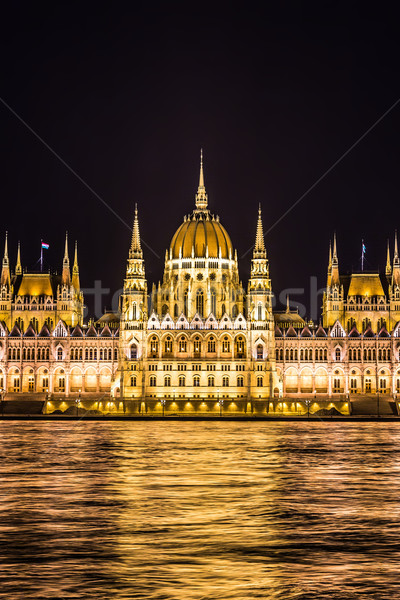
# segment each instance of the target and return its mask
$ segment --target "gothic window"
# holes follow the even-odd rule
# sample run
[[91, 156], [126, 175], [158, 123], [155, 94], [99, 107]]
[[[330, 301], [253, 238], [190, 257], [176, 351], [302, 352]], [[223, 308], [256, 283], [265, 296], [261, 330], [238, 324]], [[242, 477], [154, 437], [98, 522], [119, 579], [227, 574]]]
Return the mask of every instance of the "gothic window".
[[204, 295], [202, 290], [198, 290], [196, 296], [196, 311], [202, 318], [204, 314]]
[[257, 387], [263, 387], [263, 377], [259, 376], [257, 378]]
[[187, 317], [188, 315], [188, 290], [185, 290], [184, 295], [184, 313]]
[[226, 311], [225, 304], [222, 304], [221, 309], [221, 316], [223, 316], [224, 315]]
[[37, 333], [38, 329], [38, 319], [34, 317], [35, 318], [32, 318], [31, 322], [32, 326]]
[[327, 361], [327, 349], [324, 349], [324, 361]]
[[65, 391], [65, 378], [63, 377], [59, 377], [58, 380], [58, 391], [63, 392]]
[[337, 378], [337, 377], [333, 379], [333, 389], [334, 393], [338, 393], [340, 390], [340, 378]]
[[210, 353], [215, 353], [216, 351], [216, 346], [215, 339], [214, 337], [210, 337], [208, 341], [207, 347], [207, 351]]
[[228, 337], [226, 335], [222, 340], [222, 352], [226, 352], [226, 353], [230, 352], [230, 342]]
[[[111, 347], [108, 351], [108, 360], [111, 361], [112, 359], [112, 351]], [[80, 351], [80, 359], [82, 359], [82, 354], [81, 356], [82, 351]]]
[[156, 376], [152, 375], [154, 376], [150, 376], [149, 383], [150, 387], [156, 387]]
[[20, 317], [18, 317], [15, 322], [16, 322], [17, 325], [22, 332], [23, 330], [24, 323], [22, 318]]
[[183, 375], [182, 374], [179, 378], [178, 382], [180, 387], [184, 387], [185, 385], [185, 376]]
[[171, 377], [168, 375], [164, 377], [164, 386], [167, 387], [171, 387]]
[[222, 383], [223, 387], [229, 387], [229, 378], [228, 376], [224, 376], [222, 380]]
[[300, 361], [303, 361], [304, 357], [304, 353], [302, 348], [300, 351]]
[[[257, 360], [262, 360], [263, 358], [263, 346], [262, 344], [258, 344], [256, 348], [256, 352]], [[291, 361], [293, 358], [293, 352], [292, 348], [290, 352], [291, 356]]]
[[236, 355], [239, 359], [240, 358], [244, 357], [245, 353], [245, 342], [244, 338], [240, 337], [239, 337], [235, 339], [236, 349]]
[[279, 350], [280, 349], [276, 348], [276, 360], [279, 360]]
[[133, 376], [133, 374], [130, 378], [130, 385], [131, 387], [135, 387], [136, 385], [136, 376]]
[[371, 380], [370, 378], [366, 378], [365, 383], [365, 392], [367, 393], [371, 393]]
[[279, 358], [282, 362], [283, 360], [283, 348], [280, 349], [280, 354]]
[[150, 339], [150, 355], [153, 357], [158, 355], [159, 347], [158, 337], [154, 336]]
[[132, 319], [135, 320], [137, 319], [137, 305], [135, 301], [132, 306]]
[[197, 375], [195, 375], [193, 379], [193, 383], [194, 387], [200, 387], [200, 377]]
[[290, 349], [286, 348], [285, 355], [285, 360], [288, 361], [290, 360], [289, 355], [289, 350]]
[[130, 359], [132, 360], [136, 360], [137, 358], [137, 346], [136, 344], [132, 344], [130, 348]]
[[242, 376], [238, 376], [240, 377], [237, 377], [237, 387], [243, 387], [244, 385], [244, 378]]
[[262, 320], [262, 304], [260, 303], [258, 303], [257, 312], [257, 320]]
[[194, 341], [194, 353], [200, 353], [201, 351], [201, 344], [200, 337], [196, 336], [195, 340]]
[[351, 378], [350, 381], [350, 389], [351, 393], [356, 393], [357, 389], [357, 382], [356, 378]]
[[174, 317], [177, 318], [178, 316], [178, 306], [176, 303], [174, 306]]
[[172, 353], [172, 338], [169, 336], [168, 336], [165, 341], [164, 345], [165, 353]]
[[235, 304], [232, 309], [232, 317], [235, 318], [238, 316], [238, 308], [236, 304]]
[[337, 361], [341, 361], [341, 352], [340, 348], [336, 348], [335, 353], [335, 360]]
[[179, 340], [178, 345], [178, 351], [183, 353], [187, 352], [187, 341], [185, 337], [181, 337]]
[[53, 326], [53, 319], [49, 317], [48, 316], [45, 320], [45, 323], [50, 331], [52, 330]]
[[216, 315], [216, 293], [214, 289], [211, 289], [211, 311], [214, 316]]
[[380, 378], [379, 383], [379, 388], [381, 393], [386, 393], [387, 389], [387, 380], [384, 378]]
[[57, 360], [61, 361], [62, 359], [63, 361], [63, 351], [61, 347], [60, 346], [57, 350]]

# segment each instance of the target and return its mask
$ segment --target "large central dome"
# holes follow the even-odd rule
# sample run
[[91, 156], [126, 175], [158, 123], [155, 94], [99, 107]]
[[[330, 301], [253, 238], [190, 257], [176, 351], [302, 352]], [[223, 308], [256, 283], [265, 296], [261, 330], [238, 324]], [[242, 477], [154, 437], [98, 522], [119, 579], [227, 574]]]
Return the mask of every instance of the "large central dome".
[[197, 257], [198, 258], [219, 258], [228, 259], [233, 258], [233, 247], [229, 236], [226, 230], [219, 222], [219, 216], [215, 217], [211, 215], [208, 209], [208, 199], [204, 184], [203, 161], [203, 157], [201, 152], [200, 175], [198, 190], [195, 197], [196, 203], [196, 208], [192, 214], [185, 218], [184, 222], [178, 229], [173, 237], [170, 247], [170, 255], [173, 259]]
[[185, 219], [184, 223], [180, 226], [173, 237], [171, 244], [172, 258], [191, 258], [194, 250], [194, 257], [199, 258], [204, 258], [207, 256], [211, 258], [221, 258], [228, 259], [233, 257], [233, 247], [229, 236], [224, 227], [220, 224], [219, 219], [212, 216], [208, 212], [198, 211], [194, 211], [194, 213]]

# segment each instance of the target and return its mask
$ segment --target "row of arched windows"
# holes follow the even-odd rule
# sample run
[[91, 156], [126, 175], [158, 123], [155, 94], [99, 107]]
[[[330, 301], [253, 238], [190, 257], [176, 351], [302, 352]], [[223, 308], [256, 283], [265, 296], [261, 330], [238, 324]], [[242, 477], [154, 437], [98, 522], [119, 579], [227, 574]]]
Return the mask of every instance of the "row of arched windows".
[[[276, 360], [283, 361], [284, 357], [286, 361], [313, 361], [313, 348], [302, 348], [299, 353], [298, 348], [286, 348], [284, 353], [284, 348], [276, 348]], [[314, 357], [315, 361], [327, 361], [327, 349], [319, 348], [314, 348]]]
[[[175, 345], [172, 336], [168, 336], [163, 340], [162, 351], [165, 354], [172, 354], [174, 350], [178, 353], [183, 353], [192, 352], [196, 355], [204, 351], [208, 353], [215, 353], [217, 339], [213, 336], [209, 337], [206, 342], [201, 340], [200, 336], [196, 336], [193, 341], [189, 342], [187, 338], [183, 336], [178, 339]], [[236, 358], [244, 358], [246, 355], [246, 346], [244, 337], [240, 336], [234, 340], [234, 349]], [[157, 336], [152, 336], [149, 341], [149, 353], [151, 357], [158, 357], [160, 349], [160, 342]], [[231, 353], [231, 341], [228, 336], [224, 336], [220, 343], [221, 353]], [[132, 357], [132, 348], [131, 350], [131, 359]]]
[[[70, 359], [73, 361], [82, 361], [84, 356], [86, 361], [106, 360], [111, 361], [112, 359], [112, 348], [85, 348], [83, 352], [83, 348], [72, 348], [70, 352]], [[114, 360], [118, 360], [118, 353], [117, 349], [114, 349]]]
[[[178, 387], [185, 387], [187, 384], [187, 377], [184, 375], [180, 375], [178, 379]], [[207, 383], [208, 387], [215, 387], [215, 376], [210, 374], [207, 378]], [[171, 387], [171, 375], [166, 375], [163, 379], [163, 383], [164, 387]], [[157, 387], [157, 378], [155, 375], [151, 375], [149, 379], [149, 383], [150, 387]], [[236, 379], [236, 387], [244, 387], [244, 377], [239, 375]], [[193, 375], [193, 387], [200, 387], [200, 375]], [[230, 383], [229, 376], [222, 376], [222, 387], [229, 387]], [[263, 377], [258, 375], [257, 380], [257, 387], [263, 387]]]

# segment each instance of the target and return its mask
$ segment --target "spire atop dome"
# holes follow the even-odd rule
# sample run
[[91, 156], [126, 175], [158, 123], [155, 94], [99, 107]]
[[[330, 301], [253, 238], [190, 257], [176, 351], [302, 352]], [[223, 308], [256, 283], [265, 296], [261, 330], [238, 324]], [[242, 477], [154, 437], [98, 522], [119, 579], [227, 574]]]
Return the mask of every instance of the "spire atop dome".
[[201, 148], [200, 161], [200, 168], [199, 183], [197, 192], [195, 197], [196, 203], [196, 208], [199, 210], [206, 210], [208, 205], [208, 197], [205, 188], [204, 181], [203, 158], [203, 151]]
[[17, 260], [15, 270], [15, 274], [18, 275], [22, 274], [22, 270], [20, 254], [20, 243], [18, 240], [17, 258]]

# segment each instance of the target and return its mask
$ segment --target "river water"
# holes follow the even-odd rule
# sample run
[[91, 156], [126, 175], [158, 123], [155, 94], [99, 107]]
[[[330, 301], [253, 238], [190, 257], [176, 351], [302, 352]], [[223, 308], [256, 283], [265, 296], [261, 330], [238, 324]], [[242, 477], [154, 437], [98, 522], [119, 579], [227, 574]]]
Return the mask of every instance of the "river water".
[[8, 600], [61, 598], [72, 599], [152, 599], [156, 600], [307, 599], [400, 598], [400, 426], [395, 423], [277, 422], [265, 423], [205, 422], [0, 422], [0, 597]]

